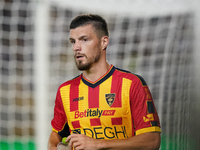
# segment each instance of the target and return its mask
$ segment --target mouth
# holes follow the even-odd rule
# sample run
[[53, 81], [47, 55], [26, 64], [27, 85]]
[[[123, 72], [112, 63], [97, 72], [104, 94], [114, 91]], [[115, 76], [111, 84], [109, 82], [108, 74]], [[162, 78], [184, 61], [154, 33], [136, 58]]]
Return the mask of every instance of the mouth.
[[78, 54], [74, 56], [76, 57], [75, 58], [78, 60], [82, 59], [84, 56], [85, 55]]

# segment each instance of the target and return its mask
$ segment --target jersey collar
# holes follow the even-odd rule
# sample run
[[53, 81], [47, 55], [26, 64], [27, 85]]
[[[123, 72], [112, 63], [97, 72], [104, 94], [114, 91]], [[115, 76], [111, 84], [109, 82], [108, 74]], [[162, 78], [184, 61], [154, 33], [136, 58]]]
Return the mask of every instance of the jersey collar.
[[97, 81], [93, 82], [92, 82], [83, 77], [83, 76], [82, 74], [82, 79], [83, 83], [90, 87], [95, 88], [96, 87], [106, 80], [112, 75], [115, 70], [115, 68], [112, 64], [110, 68], [101, 78], [100, 77]]

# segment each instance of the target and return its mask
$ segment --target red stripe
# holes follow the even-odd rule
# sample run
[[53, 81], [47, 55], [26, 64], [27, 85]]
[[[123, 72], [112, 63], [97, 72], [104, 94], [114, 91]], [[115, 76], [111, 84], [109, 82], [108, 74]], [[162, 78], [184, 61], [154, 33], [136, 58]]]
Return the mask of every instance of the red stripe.
[[94, 119], [90, 119], [90, 122], [91, 126], [100, 126], [101, 125], [100, 118], [92, 118]]
[[78, 110], [78, 101], [75, 99], [79, 98], [79, 86], [75, 86], [74, 84], [71, 84], [70, 89], [70, 111], [74, 111]]
[[120, 118], [111, 118], [112, 125], [122, 125], [122, 117], [118, 117]]
[[74, 129], [82, 127], [80, 125], [80, 122], [78, 121], [75, 121], [71, 122]]
[[90, 109], [91, 108], [99, 108], [99, 86], [98, 86], [94, 88], [89, 87], [88, 96], [88, 101], [89, 105], [88, 103]]
[[121, 107], [122, 106], [121, 101], [121, 95], [122, 83], [122, 79], [118, 77], [116, 77], [116, 74], [113, 74], [112, 81], [111, 89], [111, 93], [115, 93], [115, 99], [112, 105], [110, 106], [113, 107]]

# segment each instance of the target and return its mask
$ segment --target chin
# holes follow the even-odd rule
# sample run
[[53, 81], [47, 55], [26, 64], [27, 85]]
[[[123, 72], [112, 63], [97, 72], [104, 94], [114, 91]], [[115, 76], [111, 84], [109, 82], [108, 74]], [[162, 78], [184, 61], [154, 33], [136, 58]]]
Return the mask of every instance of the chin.
[[82, 71], [90, 69], [90, 65], [86, 64], [87, 65], [84, 65], [80, 64], [82, 65], [78, 64], [77, 66], [78, 70]]

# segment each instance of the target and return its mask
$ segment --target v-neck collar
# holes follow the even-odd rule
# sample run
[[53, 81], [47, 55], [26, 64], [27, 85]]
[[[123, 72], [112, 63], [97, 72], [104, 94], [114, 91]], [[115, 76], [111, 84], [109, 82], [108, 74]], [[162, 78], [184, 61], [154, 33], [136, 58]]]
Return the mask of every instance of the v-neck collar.
[[110, 68], [101, 78], [100, 77], [97, 81], [93, 82], [92, 82], [83, 77], [83, 76], [82, 74], [82, 79], [83, 83], [90, 87], [95, 88], [96, 87], [106, 80], [112, 75], [115, 70], [115, 68], [112, 64]]

